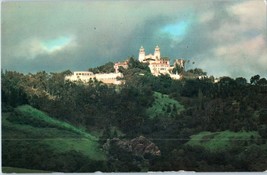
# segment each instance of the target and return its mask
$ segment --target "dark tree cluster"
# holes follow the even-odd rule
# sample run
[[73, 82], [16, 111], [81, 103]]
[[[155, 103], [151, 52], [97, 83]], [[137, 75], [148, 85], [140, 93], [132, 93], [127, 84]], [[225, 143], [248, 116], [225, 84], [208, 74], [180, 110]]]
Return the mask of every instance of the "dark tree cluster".
[[96, 74], [97, 73], [108, 73], [115, 72], [114, 65], [114, 63], [110, 62], [107, 63], [101, 66], [94, 68], [89, 68], [88, 71], [90, 71]]

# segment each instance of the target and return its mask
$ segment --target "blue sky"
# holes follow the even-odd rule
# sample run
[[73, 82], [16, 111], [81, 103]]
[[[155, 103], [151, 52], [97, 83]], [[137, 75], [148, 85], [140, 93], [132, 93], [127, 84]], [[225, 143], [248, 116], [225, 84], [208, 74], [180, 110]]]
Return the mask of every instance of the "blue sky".
[[178, 22], [174, 24], [170, 24], [163, 27], [161, 31], [164, 33], [170, 34], [171, 36], [176, 37], [182, 37], [187, 34], [187, 30], [189, 29], [189, 24], [191, 24], [187, 21], [181, 20], [183, 21], [178, 21]]
[[1, 68], [5, 69], [19, 71], [24, 73], [41, 71], [56, 72], [67, 70], [86, 70], [90, 67], [100, 66], [110, 61], [114, 62], [123, 60], [130, 56], [138, 57], [139, 47], [143, 45], [147, 53], [153, 53], [156, 45], [160, 46], [162, 56], [167, 56], [171, 58], [171, 63], [176, 58], [182, 58], [196, 62], [194, 66], [204, 69], [209, 75], [238, 77], [243, 76], [248, 78], [256, 74], [267, 77], [266, 22], [266, 6], [263, 1], [247, 0], [216, 1], [212, 0], [199, 1], [195, 0], [187, 1], [178, 0], [178, 1], [133, 1], [29, 1], [6, 1], [2, 2], [2, 25]]
[[70, 37], [66, 36], [62, 36], [62, 37], [55, 38], [47, 40], [45, 40], [42, 42], [42, 46], [45, 47], [43, 48], [49, 52], [53, 52], [54, 51], [62, 48], [70, 43], [72, 39]]

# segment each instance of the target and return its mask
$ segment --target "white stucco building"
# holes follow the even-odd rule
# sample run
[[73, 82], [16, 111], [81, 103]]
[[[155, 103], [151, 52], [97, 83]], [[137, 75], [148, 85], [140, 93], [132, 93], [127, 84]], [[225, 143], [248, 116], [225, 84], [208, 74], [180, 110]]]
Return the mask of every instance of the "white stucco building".
[[122, 84], [123, 81], [122, 80], [118, 80], [118, 78], [123, 78], [123, 74], [119, 72], [117, 73], [107, 73], [99, 74], [95, 74], [95, 78], [99, 81], [102, 81], [103, 83], [110, 84], [118, 84], [116, 85]]
[[111, 73], [95, 74], [91, 72], [87, 71], [76, 71], [72, 73], [74, 74], [65, 77], [65, 80], [69, 80], [74, 82], [77, 81], [81, 81], [85, 83], [95, 79], [104, 83], [109, 84], [116, 84], [118, 85], [123, 83], [123, 81], [122, 80], [118, 80], [118, 78], [123, 78], [123, 74], [121, 73]]
[[77, 71], [73, 72], [73, 74], [65, 77], [65, 80], [75, 81], [79, 81], [79, 80], [84, 82], [88, 82], [89, 80], [94, 78], [96, 76], [92, 73], [94, 72], [84, 71]]

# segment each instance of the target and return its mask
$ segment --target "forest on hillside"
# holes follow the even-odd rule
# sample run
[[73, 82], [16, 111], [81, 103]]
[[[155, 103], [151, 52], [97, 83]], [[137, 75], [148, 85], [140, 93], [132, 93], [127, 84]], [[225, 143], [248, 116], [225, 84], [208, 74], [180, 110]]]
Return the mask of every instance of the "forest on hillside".
[[[68, 71], [57, 73], [40, 72], [25, 74], [13, 71], [1, 71], [2, 119], [2, 166], [60, 172], [92, 172], [96, 171], [115, 172], [177, 171], [181, 170], [202, 172], [211, 171], [227, 172], [232, 171], [266, 171], [267, 162], [267, 79], [254, 74], [249, 81], [242, 77], [237, 78], [223, 77], [215, 84], [212, 78], [172, 80], [168, 75], [152, 76], [147, 65], [131, 58], [128, 69], [121, 68], [120, 71], [124, 74], [125, 84], [121, 85], [108, 85], [95, 80], [87, 83], [65, 81], [64, 77], [72, 72]], [[97, 72], [113, 71], [109, 62], [106, 70], [104, 66], [89, 70]]]

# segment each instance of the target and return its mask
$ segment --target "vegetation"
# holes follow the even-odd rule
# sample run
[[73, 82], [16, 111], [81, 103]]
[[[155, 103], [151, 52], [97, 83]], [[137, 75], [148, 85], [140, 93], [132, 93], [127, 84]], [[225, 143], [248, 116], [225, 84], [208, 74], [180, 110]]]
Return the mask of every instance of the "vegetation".
[[[58, 171], [60, 167], [65, 166], [61, 171], [69, 172], [73, 169], [80, 170], [84, 164], [76, 165], [72, 163], [76, 159], [87, 160], [89, 162], [94, 162], [103, 161], [107, 158], [94, 137], [78, 128], [64, 122], [59, 121], [48, 116], [42, 112], [29, 106], [25, 105], [16, 108], [10, 113], [4, 113], [2, 120], [3, 127], [3, 151], [2, 155], [6, 162], [3, 162], [3, 166], [12, 166], [33, 169], [38, 169], [52, 171]], [[12, 171], [17, 172], [17, 169], [7, 169], [7, 171]], [[53, 157], [55, 156], [59, 158], [56, 161]], [[87, 171], [91, 171], [88, 167]], [[69, 157], [70, 154], [74, 157]], [[40, 161], [45, 160], [47, 161]]]
[[16, 108], [15, 113], [16, 111], [16, 115], [12, 116], [12, 118], [9, 118], [9, 121], [12, 121], [16, 123], [23, 124], [30, 124], [30, 125], [38, 127], [38, 128], [43, 127], [48, 127], [66, 130], [79, 134], [91, 140], [96, 140], [96, 138], [91, 135], [87, 133], [83, 130], [79, 128], [72, 126], [72, 125], [65, 122], [60, 121], [56, 119], [54, 119], [48, 116], [44, 113], [28, 105], [24, 105]]
[[115, 72], [114, 65], [114, 63], [110, 62], [107, 63], [101, 66], [94, 68], [89, 68], [88, 70], [94, 73], [94, 74], [99, 73], [108, 73]]
[[[139, 62], [133, 58], [129, 58], [129, 69], [119, 68], [124, 75], [125, 84], [120, 86], [107, 85], [97, 81], [91, 81], [86, 84], [66, 81], [63, 78], [71, 72], [54, 73], [38, 72], [34, 74], [23, 74], [12, 71], [6, 71], [1, 73], [2, 114], [2, 166], [60, 172], [131, 171], [176, 171], [180, 170], [197, 171], [265, 171], [267, 166], [267, 107], [267, 80], [258, 75], [252, 76], [248, 83], [244, 77], [233, 78], [229, 77], [222, 77], [219, 82], [214, 83], [214, 78], [192, 78], [207, 74], [199, 68], [184, 72], [191, 79], [175, 80], [171, 79], [168, 75], [152, 76], [147, 65]], [[147, 137], [160, 151], [160, 156], [142, 155], [136, 155], [116, 147], [111, 147], [104, 151], [104, 146], [111, 140], [117, 138], [125, 142], [141, 136]], [[112, 72], [110, 63], [98, 68], [94, 72]]]
[[38, 170], [26, 169], [22, 168], [6, 167], [2, 167], [2, 172], [5, 173], [52, 173], [48, 171]]
[[258, 139], [260, 138], [257, 132], [253, 131], [254, 132], [233, 132], [229, 131], [213, 132], [206, 132], [204, 131], [195, 135], [192, 135], [188, 143], [186, 143], [192, 146], [201, 146], [211, 151], [217, 151], [230, 149], [234, 146], [240, 144], [247, 145], [250, 143], [248, 142], [253, 142]]
[[168, 97], [170, 96], [162, 94], [158, 92], [154, 92], [154, 96], [155, 100], [150, 108], [147, 109], [147, 112], [150, 117], [153, 118], [157, 116], [161, 116], [165, 117], [167, 116], [176, 115], [180, 113], [180, 112], [184, 110], [183, 104], [182, 106], [177, 100], [172, 99]]

